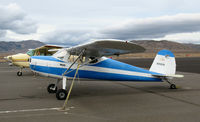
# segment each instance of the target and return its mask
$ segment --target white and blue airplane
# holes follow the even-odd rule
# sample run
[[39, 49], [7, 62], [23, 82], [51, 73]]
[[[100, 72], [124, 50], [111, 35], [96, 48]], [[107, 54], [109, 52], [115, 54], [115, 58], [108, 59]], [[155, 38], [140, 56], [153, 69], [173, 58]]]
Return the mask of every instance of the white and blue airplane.
[[[140, 46], [130, 42], [118, 40], [100, 40], [92, 42], [86, 44], [80, 45], [74, 47], [62, 49], [56, 53], [52, 56], [32, 56], [30, 60], [30, 66], [31, 70], [42, 75], [49, 77], [57, 78], [58, 80], [56, 84], [50, 84], [47, 89], [49, 93], [56, 93], [57, 100], [63, 100], [67, 97], [68, 91], [67, 93], [66, 85], [67, 79], [71, 78], [76, 77], [77, 70], [79, 78], [96, 79], [104, 80], [121, 81], [136, 81], [141, 82], [139, 81], [152, 82], [161, 82], [165, 81], [169, 83], [171, 89], [176, 89], [176, 85], [168, 81], [174, 77], [183, 77], [183, 75], [175, 75], [176, 70], [176, 66], [175, 57], [173, 53], [168, 50], [162, 50], [158, 52], [149, 70], [141, 68], [124, 63], [108, 58], [103, 56], [117, 55], [131, 53], [136, 53], [143, 52], [146, 50]], [[62, 89], [57, 89], [58, 84], [62, 79]]]

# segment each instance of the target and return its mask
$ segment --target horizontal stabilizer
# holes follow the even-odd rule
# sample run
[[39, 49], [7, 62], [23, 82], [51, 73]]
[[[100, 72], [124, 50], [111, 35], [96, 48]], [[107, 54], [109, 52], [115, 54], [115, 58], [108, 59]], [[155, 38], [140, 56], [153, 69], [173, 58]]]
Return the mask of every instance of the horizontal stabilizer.
[[169, 77], [182, 78], [184, 77], [184, 75], [176, 74], [174, 75], [154, 75], [152, 76], [159, 77]]

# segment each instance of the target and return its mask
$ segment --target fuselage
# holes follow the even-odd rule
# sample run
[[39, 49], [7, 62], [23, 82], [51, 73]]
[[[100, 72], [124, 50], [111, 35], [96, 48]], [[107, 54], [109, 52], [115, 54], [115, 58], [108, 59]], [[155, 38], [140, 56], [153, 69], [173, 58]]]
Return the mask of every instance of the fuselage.
[[[162, 81], [161, 79], [153, 76], [159, 74], [159, 73], [149, 71], [149, 70], [144, 69], [137, 67], [111, 59], [109, 58], [103, 57], [99, 59], [98, 60], [98, 61], [94, 63], [90, 63], [86, 65], [81, 66], [78, 71], [78, 77], [80, 78], [95, 79], [105, 80], [124, 81]], [[30, 67], [33, 71], [46, 76], [57, 78], [62, 78], [63, 73], [65, 72], [72, 63], [73, 62], [65, 61], [61, 60], [52, 56], [32, 56], [30, 62]], [[72, 67], [65, 76], [68, 77], [74, 77], [76, 70], [78, 64], [77, 63], [72, 66]]]

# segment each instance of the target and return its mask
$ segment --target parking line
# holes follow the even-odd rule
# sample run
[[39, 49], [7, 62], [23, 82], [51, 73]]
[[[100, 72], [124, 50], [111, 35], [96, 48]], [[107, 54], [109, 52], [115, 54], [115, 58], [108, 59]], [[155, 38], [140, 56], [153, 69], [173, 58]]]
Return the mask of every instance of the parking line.
[[30, 109], [18, 110], [4, 111], [0, 111], [0, 114], [4, 114], [13, 113], [28, 112], [32, 112], [43, 111], [49, 111], [60, 110], [60, 108], [43, 108], [39, 109]]

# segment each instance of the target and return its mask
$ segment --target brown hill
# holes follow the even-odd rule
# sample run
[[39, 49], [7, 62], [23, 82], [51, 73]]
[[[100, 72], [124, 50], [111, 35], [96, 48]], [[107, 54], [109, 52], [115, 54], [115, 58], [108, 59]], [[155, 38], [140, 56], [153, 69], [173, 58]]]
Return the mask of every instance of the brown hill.
[[190, 44], [184, 44], [187, 46], [196, 50], [200, 50], [200, 44], [194, 44], [188, 43]]
[[[194, 44], [186, 44], [175, 42], [164, 40], [159, 41], [149, 40], [134, 40], [130, 42], [133, 42], [137, 44], [146, 48], [146, 52], [157, 52], [162, 49], [166, 49], [170, 50], [174, 52], [200, 52], [200, 45]], [[25, 40], [27, 41], [14, 42], [10, 42], [0, 41], [0, 53], [22, 53], [28, 51], [28, 49], [33, 49], [40, 46], [45, 45], [45, 44], [39, 41], [33, 40]]]
[[183, 44], [181, 43], [175, 42], [164, 40], [159, 41], [149, 40], [132, 40], [134, 41], [130, 41], [144, 47], [145, 49], [146, 47], [146, 52], [157, 52], [162, 49], [167, 49], [172, 51], [173, 52], [200, 52], [200, 48], [198, 48], [199, 45], [192, 44], [192, 46], [187, 44]]
[[21, 53], [29, 51], [27, 50], [29, 49], [33, 49], [37, 47], [41, 47], [39, 46], [45, 45], [45, 44], [39, 41], [33, 40], [25, 40], [27, 41], [14, 42], [10, 42], [0, 41], [0, 53]]

